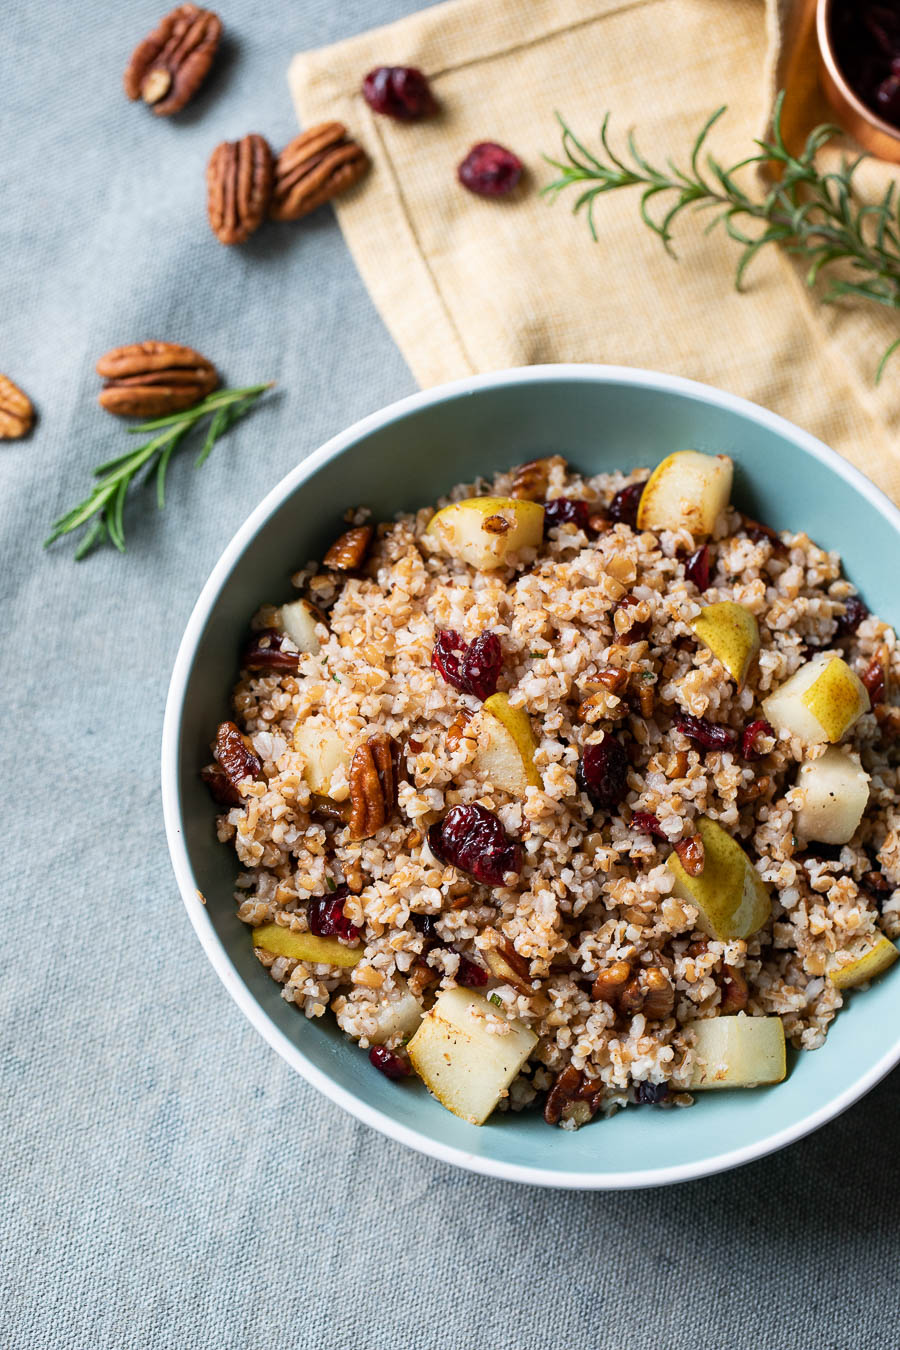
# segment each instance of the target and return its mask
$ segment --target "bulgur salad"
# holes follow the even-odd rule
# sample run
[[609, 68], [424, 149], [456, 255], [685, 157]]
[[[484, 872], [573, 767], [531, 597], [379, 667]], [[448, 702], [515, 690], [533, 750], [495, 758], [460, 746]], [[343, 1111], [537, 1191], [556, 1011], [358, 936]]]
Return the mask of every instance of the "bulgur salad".
[[204, 777], [219, 807], [218, 839], [235, 847], [241, 866], [236, 901], [259, 960], [306, 1017], [328, 1013], [389, 1079], [418, 1076], [447, 1109], [478, 1125], [499, 1109], [541, 1108], [548, 1123], [572, 1129], [629, 1104], [689, 1105], [696, 1090], [778, 1083], [786, 1074], [786, 1047], [817, 1049], [850, 988], [870, 981], [896, 960], [900, 920], [900, 709], [890, 701], [900, 662], [894, 630], [867, 610], [839, 563], [803, 533], [776, 533], [731, 505], [732, 460], [684, 449], [647, 471], [582, 476], [556, 454], [453, 490], [441, 503], [378, 525], [357, 508], [323, 559], [296, 572], [293, 602], [263, 606], [252, 621], [230, 719], [219, 727]]

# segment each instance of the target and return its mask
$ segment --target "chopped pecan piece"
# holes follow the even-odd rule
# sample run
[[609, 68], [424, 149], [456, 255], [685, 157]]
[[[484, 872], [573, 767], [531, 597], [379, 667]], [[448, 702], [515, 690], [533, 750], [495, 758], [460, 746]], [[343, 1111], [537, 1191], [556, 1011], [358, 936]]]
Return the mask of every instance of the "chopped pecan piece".
[[274, 168], [272, 152], [266, 140], [258, 134], [248, 134], [239, 141], [221, 143], [212, 153], [206, 170], [208, 216], [213, 231], [222, 243], [229, 246], [244, 243], [262, 223], [268, 211], [272, 190]]
[[880, 643], [869, 664], [861, 677], [862, 683], [866, 687], [872, 706], [886, 701], [890, 658], [890, 653], [886, 643]]
[[148, 418], [162, 416], [192, 407], [210, 394], [218, 385], [218, 373], [210, 361], [192, 348], [170, 342], [146, 341], [114, 348], [101, 357], [96, 366], [97, 372], [106, 382], [98, 398], [101, 407], [115, 415]]
[[629, 682], [629, 672], [621, 668], [613, 667], [604, 667], [597, 672], [595, 679], [609, 691], [616, 694], [622, 694]]
[[594, 981], [591, 992], [591, 997], [596, 1001], [603, 1001], [615, 1006], [621, 993], [631, 978], [632, 968], [628, 961], [622, 960], [612, 964], [599, 972]]
[[0, 439], [17, 439], [23, 437], [30, 430], [33, 420], [33, 407], [27, 395], [6, 376], [0, 374]]
[[756, 543], [767, 541], [771, 544], [773, 553], [777, 555], [785, 555], [789, 552], [787, 546], [773, 528], [742, 514], [741, 519], [743, 531]]
[[702, 873], [705, 863], [705, 851], [702, 837], [696, 833], [681, 839], [675, 843], [674, 848], [685, 871], [690, 876], [695, 877]]
[[487, 517], [483, 522], [481, 528], [490, 534], [499, 535], [503, 535], [509, 531], [511, 527], [511, 522], [505, 517], [499, 514], [495, 514]]
[[[641, 603], [633, 593], [627, 592], [619, 601], [614, 612], [614, 624], [618, 642], [624, 644], [636, 643], [645, 639], [649, 636], [652, 625], [652, 619], [637, 620], [631, 613], [632, 609]], [[621, 622], [616, 621], [615, 616], [622, 615]]]
[[315, 126], [297, 136], [280, 152], [275, 163], [273, 192], [269, 212], [271, 219], [279, 221], [293, 221], [302, 218], [355, 184], [366, 172], [369, 162], [366, 152], [347, 135], [346, 129], [340, 122], [327, 122]]
[[[219, 766], [234, 794], [228, 804], [239, 804], [242, 799], [238, 785], [247, 779], [259, 779], [262, 774], [261, 762], [253, 750], [249, 739], [241, 733], [235, 723], [227, 721], [218, 726], [213, 751], [213, 758]], [[215, 771], [205, 778], [211, 790], [223, 794], [216, 800], [225, 800], [225, 787], [217, 777], [213, 783], [209, 780]]]
[[504, 983], [511, 985], [519, 993], [530, 995], [534, 992], [530, 982], [530, 965], [515, 949], [512, 943], [495, 930], [488, 928], [487, 933], [492, 941], [492, 945], [485, 949], [482, 954], [492, 974]]
[[639, 968], [633, 975], [630, 962], [622, 960], [599, 972], [591, 991], [592, 998], [609, 1003], [621, 1016], [631, 1017], [642, 1011], [648, 1020], [662, 1020], [670, 1015], [674, 1006], [674, 990], [666, 972], [660, 967]]
[[577, 1126], [585, 1125], [598, 1110], [602, 1099], [602, 1086], [597, 1079], [588, 1077], [569, 1064], [557, 1077], [546, 1098], [544, 1110], [544, 1119], [548, 1124], [555, 1125], [561, 1120], [573, 1121]]
[[192, 4], [184, 4], [167, 14], [156, 28], [134, 51], [124, 76], [125, 92], [130, 100], [143, 99], [159, 117], [179, 112], [196, 93], [208, 73], [220, 41], [222, 26], [217, 14]]
[[225, 772], [217, 765], [204, 767], [201, 771], [201, 778], [206, 784], [214, 800], [219, 804], [225, 806], [240, 805], [243, 800], [236, 786], [232, 784]]
[[749, 998], [749, 988], [743, 973], [735, 967], [724, 963], [720, 979], [721, 997], [719, 1012], [723, 1015], [729, 1015], [741, 1012], [746, 1008]]
[[352, 528], [338, 537], [328, 550], [323, 559], [323, 566], [337, 570], [346, 571], [358, 569], [366, 558], [374, 536], [374, 528], [371, 524]]
[[284, 649], [284, 635], [276, 629], [264, 629], [254, 634], [244, 650], [241, 659], [242, 668], [250, 671], [266, 673], [297, 673], [299, 666], [300, 654], [296, 651]]
[[664, 970], [658, 967], [651, 967], [644, 972], [644, 988], [645, 992], [642, 1010], [645, 1017], [649, 1020], [663, 1020], [671, 1016], [674, 1006], [675, 993], [668, 976]]
[[466, 709], [461, 709], [445, 734], [445, 745], [448, 751], [453, 752], [457, 749], [466, 732], [466, 729], [473, 718], [473, 714]]
[[559, 455], [532, 460], [519, 466], [514, 473], [509, 495], [522, 500], [535, 501], [544, 501], [548, 487], [551, 469], [556, 464], [565, 464]]
[[346, 825], [349, 821], [351, 808], [349, 802], [338, 802], [324, 795], [312, 793], [310, 797], [309, 811], [311, 815], [333, 820]]
[[352, 760], [348, 776], [351, 808], [349, 823], [351, 839], [358, 840], [370, 837], [385, 824], [396, 806], [398, 778], [400, 762], [400, 747], [396, 740], [385, 733], [377, 733], [357, 748]]

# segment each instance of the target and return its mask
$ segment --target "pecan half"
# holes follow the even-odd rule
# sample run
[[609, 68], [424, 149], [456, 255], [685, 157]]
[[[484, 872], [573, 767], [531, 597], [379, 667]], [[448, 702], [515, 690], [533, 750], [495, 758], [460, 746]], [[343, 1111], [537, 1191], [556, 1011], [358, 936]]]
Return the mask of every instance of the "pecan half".
[[363, 525], [351, 529], [338, 537], [328, 550], [323, 559], [323, 566], [337, 570], [355, 570], [361, 566], [370, 548], [374, 535], [374, 527], [370, 525]]
[[271, 219], [278, 221], [292, 221], [302, 218], [358, 182], [368, 169], [369, 160], [364, 150], [348, 136], [345, 126], [338, 122], [327, 122], [312, 127], [295, 138], [280, 152], [275, 163], [273, 192], [269, 212]]
[[143, 99], [159, 117], [179, 112], [196, 93], [208, 73], [220, 41], [222, 26], [217, 14], [192, 4], [183, 4], [167, 14], [153, 32], [139, 44], [132, 55], [124, 77], [125, 92], [130, 100]]
[[17, 439], [23, 437], [30, 430], [33, 420], [33, 407], [27, 395], [6, 376], [0, 374], [0, 439]]
[[265, 139], [257, 134], [248, 134], [239, 141], [221, 143], [212, 153], [206, 170], [208, 216], [212, 228], [220, 242], [229, 246], [245, 242], [265, 219], [271, 198], [274, 171], [272, 151]]
[[629, 961], [621, 960], [599, 972], [594, 982], [591, 993], [592, 999], [607, 1002], [623, 1017], [632, 1017], [641, 1011], [648, 1020], [662, 1020], [671, 1015], [674, 1005], [674, 991], [666, 971], [659, 967], [640, 968], [634, 975]]
[[223, 803], [238, 804], [243, 800], [238, 785], [247, 779], [259, 779], [262, 774], [262, 764], [252, 749], [248, 738], [243, 735], [234, 722], [226, 721], [218, 726], [213, 751], [213, 757], [228, 785], [228, 789], [213, 769], [206, 771], [203, 776], [215, 798]]
[[377, 733], [357, 748], [352, 760], [348, 776], [350, 801], [351, 805], [349, 825], [351, 839], [360, 840], [370, 837], [385, 824], [396, 806], [398, 777], [400, 764], [400, 746], [394, 738], [382, 732]]
[[218, 375], [213, 365], [203, 356], [191, 348], [170, 342], [146, 341], [112, 349], [97, 362], [96, 371], [106, 382], [97, 400], [106, 411], [120, 416], [157, 417], [192, 407], [212, 392], [218, 384]]
[[602, 1086], [597, 1079], [590, 1078], [569, 1064], [557, 1077], [546, 1098], [544, 1110], [544, 1119], [549, 1124], [556, 1125], [561, 1120], [572, 1121], [577, 1127], [588, 1123], [599, 1108], [602, 1100]]

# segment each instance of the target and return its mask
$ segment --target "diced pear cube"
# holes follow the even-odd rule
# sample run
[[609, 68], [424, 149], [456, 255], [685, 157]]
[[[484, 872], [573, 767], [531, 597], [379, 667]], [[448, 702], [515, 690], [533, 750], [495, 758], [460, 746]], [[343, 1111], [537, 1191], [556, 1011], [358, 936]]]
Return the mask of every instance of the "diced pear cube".
[[473, 1124], [483, 1124], [523, 1066], [537, 1043], [537, 1036], [520, 1022], [512, 1021], [505, 1035], [488, 1031], [487, 1018], [497, 1016], [497, 1010], [482, 996], [468, 989], [458, 987], [441, 993], [407, 1047], [413, 1068], [436, 1098], [451, 1112]]
[[472, 769], [479, 778], [514, 796], [525, 798], [527, 786], [542, 787], [542, 781], [534, 762], [534, 755], [537, 748], [528, 716], [522, 709], [511, 707], [507, 693], [497, 693], [487, 699], [469, 731], [476, 737], [477, 750], [472, 762]]
[[303, 962], [329, 965], [348, 968], [356, 965], [363, 955], [364, 947], [352, 948], [344, 945], [335, 937], [321, 937], [308, 932], [300, 932], [274, 924], [267, 924], [254, 929], [252, 935], [253, 946], [278, 956], [292, 958]]
[[318, 654], [321, 645], [316, 632], [316, 624], [323, 622], [323, 618], [306, 599], [299, 600], [282, 606], [280, 612], [281, 623], [285, 632], [300, 652]]
[[870, 707], [868, 693], [858, 677], [842, 658], [833, 653], [826, 652], [818, 654], [802, 666], [783, 684], [763, 701], [763, 709], [766, 717], [777, 731], [784, 731], [808, 744], [836, 743]]
[[883, 935], [879, 935], [874, 941], [847, 961], [836, 961], [828, 972], [828, 976], [832, 984], [839, 989], [848, 988], [867, 982], [883, 972], [895, 962], [900, 954], [895, 944]]
[[312, 792], [326, 796], [331, 796], [330, 788], [333, 776], [341, 767], [345, 770], [350, 766], [350, 751], [344, 741], [327, 719], [320, 714], [313, 714], [298, 722], [293, 732], [293, 746], [304, 758], [302, 774]]
[[781, 1082], [786, 1074], [786, 1053], [783, 1026], [779, 1017], [748, 1017], [744, 1013], [733, 1016], [726, 1015], [695, 1021], [687, 1025], [696, 1038], [692, 1076], [688, 1086], [690, 1090], [756, 1086]]
[[733, 461], [725, 455], [710, 456], [693, 450], [672, 453], [658, 465], [649, 478], [641, 495], [636, 524], [640, 530], [687, 529], [696, 539], [712, 533], [718, 517], [730, 501], [733, 477]]
[[803, 802], [796, 814], [796, 831], [802, 839], [838, 845], [849, 841], [859, 825], [868, 802], [870, 777], [862, 768], [857, 758], [846, 755], [837, 747], [829, 747], [820, 757], [801, 765], [797, 779], [797, 787], [803, 792]]
[[507, 565], [523, 548], [539, 548], [543, 534], [544, 507], [539, 503], [508, 497], [480, 497], [460, 501], [437, 512], [425, 532], [434, 537], [444, 551], [481, 571], [489, 571]]

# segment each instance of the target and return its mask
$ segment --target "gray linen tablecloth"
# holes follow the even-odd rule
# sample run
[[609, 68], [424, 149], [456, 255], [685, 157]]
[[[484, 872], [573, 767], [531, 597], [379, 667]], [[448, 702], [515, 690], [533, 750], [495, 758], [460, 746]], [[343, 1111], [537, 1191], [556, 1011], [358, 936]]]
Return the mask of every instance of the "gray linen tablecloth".
[[[228, 46], [204, 94], [174, 122], [125, 102], [120, 76], [131, 47], [158, 19], [161, 4], [5, 0], [0, 48], [0, 367], [31, 393], [41, 418], [30, 439], [0, 446], [0, 566], [6, 831], [3, 867], [0, 1346], [33, 1349], [272, 1347], [530, 1350], [540, 1347], [867, 1347], [896, 1345], [898, 1076], [816, 1137], [734, 1174], [673, 1189], [611, 1196], [537, 1191], [470, 1175], [404, 1150], [347, 1117], [302, 1082], [259, 1040], [220, 986], [188, 925], [168, 863], [159, 804], [158, 753], [167, 679], [186, 618], [218, 553], [252, 506], [297, 461], [352, 420], [412, 390], [412, 381], [362, 288], [328, 208], [301, 226], [271, 229], [240, 251], [221, 248], [207, 232], [203, 172], [212, 145], [256, 129], [281, 144], [296, 131], [284, 76], [290, 54], [401, 16], [418, 0], [302, 0], [270, 6], [227, 0]], [[42, 554], [48, 521], [82, 496], [91, 466], [123, 449], [122, 428], [96, 408], [95, 358], [113, 345], [155, 335], [197, 345], [234, 384], [274, 378], [280, 389], [195, 472], [186, 458], [171, 470], [169, 506], [131, 516], [127, 558], [109, 550], [77, 566], [66, 542]]]

